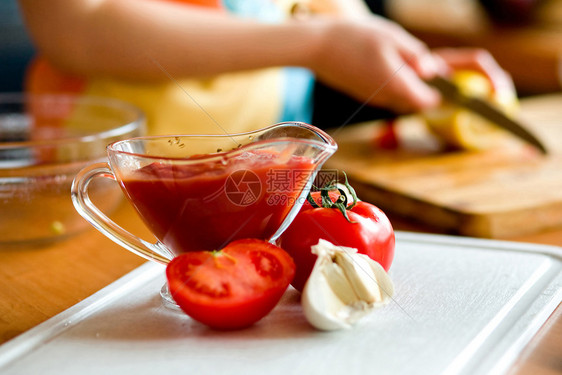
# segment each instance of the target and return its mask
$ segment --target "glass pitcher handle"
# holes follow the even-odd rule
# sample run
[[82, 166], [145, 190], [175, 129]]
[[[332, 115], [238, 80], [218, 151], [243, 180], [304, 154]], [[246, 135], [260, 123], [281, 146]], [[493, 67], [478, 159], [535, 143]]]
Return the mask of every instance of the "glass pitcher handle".
[[128, 250], [148, 260], [157, 262], [165, 265], [170, 262], [171, 253], [159, 243], [150, 243], [130, 233], [122, 228], [109, 218], [93, 204], [88, 194], [88, 187], [90, 182], [97, 177], [103, 177], [117, 180], [107, 163], [96, 163], [82, 169], [76, 176], [73, 182], [71, 190], [71, 195], [73, 203], [78, 213], [103, 234], [116, 243]]

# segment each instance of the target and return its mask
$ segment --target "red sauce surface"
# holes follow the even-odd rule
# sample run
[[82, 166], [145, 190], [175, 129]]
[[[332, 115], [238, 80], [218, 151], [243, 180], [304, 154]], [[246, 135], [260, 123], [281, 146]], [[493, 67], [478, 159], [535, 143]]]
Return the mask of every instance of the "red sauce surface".
[[156, 162], [135, 171], [122, 180], [126, 194], [144, 221], [160, 241], [176, 254], [189, 251], [206, 250], [217, 250], [236, 239], [248, 238], [269, 239], [277, 230], [288, 214], [315, 167], [314, 160], [300, 156], [283, 156], [279, 153], [259, 151], [251, 151], [227, 160], [186, 165]]

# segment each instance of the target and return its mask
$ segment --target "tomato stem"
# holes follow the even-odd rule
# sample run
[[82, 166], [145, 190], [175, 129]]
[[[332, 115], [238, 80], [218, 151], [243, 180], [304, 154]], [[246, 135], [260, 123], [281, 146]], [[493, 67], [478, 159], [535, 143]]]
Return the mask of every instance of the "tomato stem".
[[[317, 203], [309, 192], [307, 199], [313, 208], [333, 208], [337, 209], [341, 212], [348, 222], [352, 222], [348, 216], [347, 211], [353, 208], [357, 204], [358, 200], [356, 193], [352, 186], [349, 183], [346, 173], [342, 171], [346, 181], [343, 184], [333, 181], [323, 187], [317, 189], [320, 193], [321, 201], [321, 205]], [[339, 195], [335, 201], [332, 201], [329, 192], [338, 190]], [[351, 203], [348, 202], [348, 195], [350, 195], [352, 199]]]
[[226, 258], [235, 264], [237, 263], [237, 259], [233, 256], [224, 252], [221, 250], [212, 250], [214, 251], [210, 251], [210, 252], [212, 256], [216, 267], [218, 268], [222, 268], [222, 265], [218, 262], [218, 258], [220, 257], [224, 257]]

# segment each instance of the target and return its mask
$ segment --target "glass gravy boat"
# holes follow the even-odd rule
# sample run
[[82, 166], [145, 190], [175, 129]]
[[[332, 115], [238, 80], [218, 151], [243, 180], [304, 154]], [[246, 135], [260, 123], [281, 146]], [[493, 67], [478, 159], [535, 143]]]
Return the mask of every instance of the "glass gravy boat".
[[[285, 230], [301, 207], [321, 166], [338, 149], [335, 141], [323, 131], [304, 123], [291, 122], [277, 124], [257, 131], [228, 135], [189, 135], [142, 137], [114, 142], [107, 147], [108, 163], [96, 163], [85, 168], [75, 177], [71, 191], [73, 203], [78, 213], [106, 236], [126, 249], [151, 261], [166, 264], [175, 256], [187, 251], [218, 250], [233, 240], [244, 238], [256, 238], [273, 241]], [[117, 180], [128, 200], [158, 240], [155, 244], [148, 242], [126, 231], [106, 216], [93, 204], [88, 195], [88, 185], [97, 176]]]

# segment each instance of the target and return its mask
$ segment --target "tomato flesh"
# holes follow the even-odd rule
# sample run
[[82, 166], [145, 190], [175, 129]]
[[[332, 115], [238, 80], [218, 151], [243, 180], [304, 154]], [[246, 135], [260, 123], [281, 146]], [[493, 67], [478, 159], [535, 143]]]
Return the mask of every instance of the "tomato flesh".
[[184, 253], [174, 258], [167, 266], [166, 273], [169, 289], [173, 298], [183, 311], [194, 319], [212, 328], [225, 330], [243, 328], [251, 325], [265, 316], [275, 307], [293, 278], [295, 273], [295, 264], [289, 255], [277, 246], [261, 240], [252, 239], [234, 241], [218, 252], [201, 251]]

